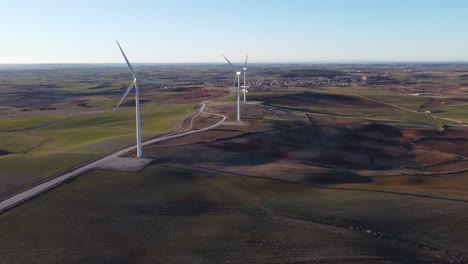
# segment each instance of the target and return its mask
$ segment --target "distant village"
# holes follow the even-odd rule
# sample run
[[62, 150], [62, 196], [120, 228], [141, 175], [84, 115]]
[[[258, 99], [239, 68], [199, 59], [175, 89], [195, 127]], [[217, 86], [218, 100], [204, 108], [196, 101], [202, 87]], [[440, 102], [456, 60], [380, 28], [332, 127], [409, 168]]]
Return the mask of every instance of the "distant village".
[[[346, 87], [351, 86], [353, 80], [348, 77], [337, 77], [333, 78], [323, 77], [308, 77], [310, 78], [285, 79], [263, 80], [247, 81], [247, 86], [252, 87], [259, 90], [272, 90], [281, 88], [298, 87], [322, 87], [326, 86], [331, 87]], [[207, 84], [216, 86], [221, 87], [231, 84], [233, 84], [224, 80], [222, 81], [206, 83]]]
[[283, 88], [292, 87], [311, 87], [324, 86], [345, 87], [350, 86], [352, 82], [349, 78], [337, 77], [333, 78], [321, 77], [314, 77], [310, 78], [302, 78], [295, 80], [286, 80], [282, 79], [276, 80], [270, 80], [254, 81], [248, 82], [248, 85], [260, 88], [265, 88], [273, 86], [276, 87], [285, 87]]

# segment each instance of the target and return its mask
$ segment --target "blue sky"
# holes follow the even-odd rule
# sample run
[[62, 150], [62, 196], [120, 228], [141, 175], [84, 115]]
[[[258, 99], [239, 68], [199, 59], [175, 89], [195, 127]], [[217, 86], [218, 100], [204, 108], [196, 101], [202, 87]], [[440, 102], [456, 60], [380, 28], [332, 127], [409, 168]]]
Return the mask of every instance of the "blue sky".
[[98, 63], [123, 62], [114, 40], [118, 39], [132, 62], [223, 62], [220, 53], [224, 53], [234, 61], [242, 61], [248, 51], [252, 62], [345, 62], [368, 61], [468, 61], [468, 1], [432, 0], [294, 0], [206, 1], [202, 0], [140, 1], [106, 1], [0, 0], [0, 63]]

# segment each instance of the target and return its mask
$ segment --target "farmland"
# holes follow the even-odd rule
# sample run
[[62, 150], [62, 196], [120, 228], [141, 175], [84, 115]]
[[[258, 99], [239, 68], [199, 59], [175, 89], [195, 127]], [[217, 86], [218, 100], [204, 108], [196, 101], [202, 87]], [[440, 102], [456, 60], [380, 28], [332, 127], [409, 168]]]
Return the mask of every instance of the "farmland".
[[[248, 102], [241, 105], [243, 123], [236, 123], [235, 97], [227, 92], [232, 79], [227, 69], [214, 65], [198, 66], [148, 66], [138, 69], [150, 78], [159, 75], [169, 76], [176, 83], [170, 87], [142, 86], [142, 127], [145, 140], [187, 126], [187, 118], [195, 113], [196, 104], [207, 100], [206, 112], [196, 116], [191, 122], [191, 130], [207, 127], [219, 121], [212, 113], [228, 116], [227, 122], [211, 130], [159, 142], [143, 147], [144, 156], [152, 162], [138, 171], [94, 169], [0, 215], [0, 254], [4, 263], [26, 263], [33, 258], [36, 263], [305, 263], [466, 263], [468, 259], [468, 194], [468, 162], [467, 158], [468, 130], [464, 113], [468, 102], [463, 91], [462, 73], [453, 71], [465, 66], [442, 65], [435, 68], [424, 65], [414, 66], [413, 72], [404, 72], [396, 65], [367, 66], [357, 71], [356, 65], [334, 65], [319, 71], [318, 66], [284, 65], [253, 67]], [[134, 115], [131, 98], [124, 103], [124, 108], [112, 114], [112, 109], [126, 85], [118, 73], [122, 68], [97, 68], [101, 81], [86, 68], [78, 70], [79, 76], [70, 86], [58, 81], [73, 70], [63, 68], [43, 82], [50, 90], [50, 105], [44, 106], [34, 99], [29, 105], [3, 102], [9, 112], [0, 116], [6, 122], [0, 137], [0, 148], [6, 152], [0, 158], [0, 179], [5, 185], [0, 191], [7, 195], [20, 186], [26, 186], [130, 145], [134, 142]], [[286, 86], [287, 83], [305, 84], [307, 78], [351, 79], [349, 87], [324, 85], [318, 86]], [[4, 98], [11, 98], [11, 86], [3, 85]], [[364, 70], [369, 77], [366, 83], [357, 78]], [[441, 113], [425, 113], [429, 109], [441, 109]], [[28, 89], [33, 84], [11, 84]], [[263, 81], [279, 83], [266, 88]], [[57, 110], [39, 110], [42, 106]], [[131, 152], [124, 157], [134, 157]]]
[[[5, 181], [0, 191], [0, 197], [4, 197], [47, 178], [53, 177], [70, 169], [121, 149], [134, 143], [134, 110], [128, 107], [133, 103], [131, 99], [124, 102], [123, 109], [113, 113], [112, 110], [121, 94], [120, 85], [112, 91], [112, 86], [106, 86], [107, 78], [111, 79], [113, 69], [106, 69], [99, 81], [90, 81], [86, 74], [80, 75], [80, 69], [75, 69], [71, 78], [65, 78], [62, 71], [69, 72], [69, 70], [54, 69], [46, 71], [48, 78], [40, 77], [34, 78], [30, 76], [36, 70], [24, 70], [14, 71], [15, 83], [11, 83], [12, 79], [4, 79], [0, 89], [2, 96], [0, 104], [6, 104], [10, 112], [0, 115], [0, 173]], [[158, 87], [143, 87], [142, 111], [142, 131], [143, 139], [148, 139], [166, 132], [176, 130], [181, 126], [184, 119], [195, 113], [196, 101], [184, 92], [178, 93], [175, 100], [170, 97], [175, 95], [170, 91], [157, 91]], [[36, 72], [36, 76], [43, 76], [43, 72]], [[201, 99], [205, 98], [209, 95], [200, 95]]]

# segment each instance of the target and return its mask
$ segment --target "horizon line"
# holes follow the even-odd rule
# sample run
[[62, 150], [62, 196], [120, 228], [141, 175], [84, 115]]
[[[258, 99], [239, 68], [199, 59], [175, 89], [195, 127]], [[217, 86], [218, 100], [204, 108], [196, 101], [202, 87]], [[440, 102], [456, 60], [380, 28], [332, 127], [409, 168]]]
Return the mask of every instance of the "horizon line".
[[[432, 63], [441, 64], [447, 63], [462, 64], [468, 64], [468, 60], [365, 60], [347, 61], [345, 60], [341, 61], [337, 60], [335, 61], [290, 61], [268, 62], [249, 62], [249, 64], [377, 64], [375, 63], [382, 64], [380, 63], [389, 64], [428, 64]], [[0, 63], [1, 66], [14, 65], [121, 65], [119, 64], [125, 65], [125, 62], [20, 62], [16, 63]], [[215, 61], [217, 62], [132, 62], [132, 64], [199, 64], [225, 64], [225, 62], [221, 62]]]

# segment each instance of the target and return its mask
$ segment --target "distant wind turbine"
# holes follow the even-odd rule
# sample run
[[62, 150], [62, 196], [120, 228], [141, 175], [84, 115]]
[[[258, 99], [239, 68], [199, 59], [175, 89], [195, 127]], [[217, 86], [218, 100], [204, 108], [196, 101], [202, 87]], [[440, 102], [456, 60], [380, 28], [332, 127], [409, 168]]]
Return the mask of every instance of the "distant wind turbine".
[[243, 101], [246, 102], [246, 93], [248, 93], [247, 88], [246, 81], [246, 77], [247, 67], [248, 53], [245, 60], [243, 71], [244, 75], [244, 77], [243, 75], [244, 79], [243, 85], [244, 83], [243, 92]]
[[147, 84], [162, 84], [165, 82], [161, 82], [149, 80], [142, 80], [138, 79], [132, 66], [126, 56], [118, 41], [116, 41], [121, 52], [126, 62], [131, 74], [133, 78], [133, 82], [129, 85], [121, 99], [114, 109], [114, 113], [118, 109], [121, 104], [128, 94], [129, 94], [133, 87], [135, 88], [135, 98], [136, 120], [136, 128], [137, 148], [137, 158], [142, 158], [142, 152], [141, 135], [140, 116], [139, 93], [138, 84], [136, 83], [141, 82]]
[[234, 87], [237, 81], [237, 102], [237, 121], [240, 121], [240, 79], [241, 71], [236, 71], [235, 67], [233, 65], [227, 58], [227, 57], [222, 54], [221, 54], [231, 67], [236, 73], [236, 76], [234, 80]]

